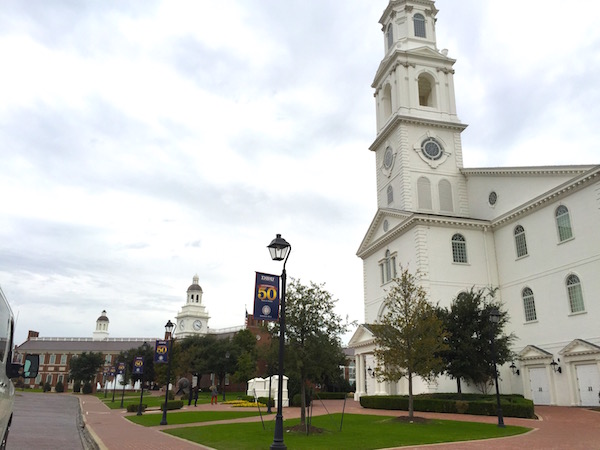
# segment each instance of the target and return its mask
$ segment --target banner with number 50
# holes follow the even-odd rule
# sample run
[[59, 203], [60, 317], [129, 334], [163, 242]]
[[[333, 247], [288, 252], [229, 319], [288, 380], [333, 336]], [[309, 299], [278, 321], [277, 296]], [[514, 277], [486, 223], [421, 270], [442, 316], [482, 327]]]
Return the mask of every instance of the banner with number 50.
[[254, 318], [258, 320], [278, 321], [279, 317], [279, 276], [256, 272], [255, 296], [254, 303]]

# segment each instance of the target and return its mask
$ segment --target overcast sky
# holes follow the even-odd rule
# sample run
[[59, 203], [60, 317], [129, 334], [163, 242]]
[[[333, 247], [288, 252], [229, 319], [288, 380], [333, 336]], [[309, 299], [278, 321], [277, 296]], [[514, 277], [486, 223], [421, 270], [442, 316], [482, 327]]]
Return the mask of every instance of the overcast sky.
[[[364, 320], [362, 262], [354, 255], [376, 211], [374, 155], [367, 149], [375, 137], [375, 108], [371, 83], [383, 54], [384, 41], [378, 21], [388, 0], [293, 0], [97, 1], [3, 0], [0, 10], [0, 193], [0, 284], [18, 317], [16, 343], [21, 343], [30, 329], [44, 336], [91, 337], [97, 318], [105, 308], [110, 320], [110, 337], [160, 337], [185, 302], [187, 288], [198, 273], [212, 329], [243, 325], [245, 308], [251, 312], [255, 271], [280, 274], [282, 264], [271, 261], [266, 247], [278, 232], [293, 245], [287, 266], [288, 276], [323, 284], [338, 300], [338, 314], [360, 322]], [[459, 118], [470, 126], [463, 134], [465, 167], [599, 163], [600, 43], [596, 0], [581, 1], [574, 12], [555, 0], [438, 0], [437, 43], [455, 59], [455, 83]]]

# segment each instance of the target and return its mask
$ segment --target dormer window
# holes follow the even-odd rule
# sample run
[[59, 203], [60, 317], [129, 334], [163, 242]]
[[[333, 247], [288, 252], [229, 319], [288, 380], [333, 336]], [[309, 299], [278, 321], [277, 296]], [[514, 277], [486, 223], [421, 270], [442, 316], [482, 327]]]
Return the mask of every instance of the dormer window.
[[414, 30], [415, 37], [417, 37], [426, 38], [426, 36], [425, 17], [421, 14], [418, 13], [413, 16]]

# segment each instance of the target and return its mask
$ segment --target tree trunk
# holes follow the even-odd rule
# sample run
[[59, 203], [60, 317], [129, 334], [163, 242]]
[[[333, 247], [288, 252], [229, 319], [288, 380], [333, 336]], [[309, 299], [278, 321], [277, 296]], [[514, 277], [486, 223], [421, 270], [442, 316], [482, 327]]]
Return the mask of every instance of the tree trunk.
[[305, 426], [306, 422], [306, 411], [305, 413], [306, 405], [306, 389], [305, 384], [303, 381], [301, 384], [301, 393], [300, 391], [301, 397], [301, 409], [300, 424]]
[[412, 378], [412, 373], [408, 372], [408, 381], [409, 401], [409, 419], [413, 419], [414, 412], [413, 407], [413, 399]]
[[457, 377], [456, 382], [457, 380], [457, 392], [458, 394], [462, 394], [461, 385], [461, 381], [460, 377]]

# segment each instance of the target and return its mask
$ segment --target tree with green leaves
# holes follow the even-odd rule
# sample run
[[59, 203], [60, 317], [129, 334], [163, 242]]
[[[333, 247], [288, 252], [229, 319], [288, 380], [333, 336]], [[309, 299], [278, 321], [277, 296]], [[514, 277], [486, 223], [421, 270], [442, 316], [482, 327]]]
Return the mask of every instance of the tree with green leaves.
[[[121, 362], [125, 362], [127, 369], [125, 383], [130, 379], [134, 381], [143, 380], [146, 382], [150, 382], [155, 380], [154, 351], [154, 347], [152, 343], [148, 343], [145, 349], [143, 345], [120, 353], [117, 358], [117, 361]], [[143, 372], [141, 376], [133, 373], [133, 367], [135, 358], [139, 356], [143, 357], [144, 361]]]
[[105, 361], [102, 353], [84, 352], [82, 354], [72, 357], [70, 361], [69, 380], [80, 381], [86, 383], [91, 383], [100, 369]]
[[256, 339], [253, 333], [249, 329], [245, 329], [238, 332], [232, 339], [232, 343], [235, 355], [237, 355], [237, 363], [232, 378], [238, 382], [243, 383], [250, 379], [254, 378], [257, 374], [257, 363], [258, 355]]
[[240, 351], [230, 338], [218, 338], [213, 335], [206, 335], [204, 336], [191, 336], [177, 341], [178, 349], [176, 352], [176, 373], [182, 374], [195, 373], [201, 374], [214, 373], [216, 376], [215, 384], [223, 390], [225, 385], [225, 378], [227, 374], [233, 374], [236, 370], [238, 358]]
[[[349, 327], [334, 311], [337, 300], [333, 299], [332, 294], [324, 289], [324, 284], [317, 284], [311, 281], [309, 285], [302, 284], [300, 280], [292, 279], [287, 287], [286, 296], [286, 324], [285, 371], [290, 378], [297, 377], [300, 381], [301, 407], [301, 424], [306, 425], [306, 382], [321, 383], [339, 373], [339, 366], [344, 364], [344, 356], [341, 346], [341, 335], [347, 331]], [[276, 346], [278, 342], [279, 327], [277, 323], [272, 329], [273, 336], [272, 346]]]
[[[508, 313], [502, 310], [502, 303], [494, 298], [498, 289], [473, 287], [469, 290], [462, 292], [453, 300], [449, 308], [438, 308], [438, 315], [443, 321], [448, 334], [447, 339], [448, 349], [441, 353], [446, 365], [446, 373], [457, 381], [457, 393], [462, 393], [461, 379], [478, 386], [482, 392], [486, 392], [493, 379], [493, 364], [491, 344], [492, 336], [494, 340], [496, 356], [496, 361], [500, 366], [513, 358], [510, 348], [515, 338], [514, 334], [505, 334], [504, 329], [509, 320]], [[500, 318], [498, 324], [492, 324], [489, 319], [490, 311], [495, 308], [499, 310]]]
[[388, 292], [384, 300], [384, 312], [379, 324], [371, 325], [375, 337], [376, 349], [374, 353], [377, 360], [376, 375], [379, 380], [397, 382], [403, 377], [407, 377], [409, 396], [409, 418], [413, 418], [413, 376], [419, 376], [426, 380], [432, 380], [444, 370], [443, 360], [439, 354], [446, 349], [445, 332], [442, 320], [437, 315], [434, 306], [428, 302], [426, 293], [420, 284], [419, 276], [411, 273], [400, 266], [400, 276], [394, 279], [392, 287]]

